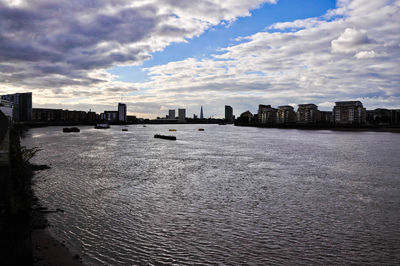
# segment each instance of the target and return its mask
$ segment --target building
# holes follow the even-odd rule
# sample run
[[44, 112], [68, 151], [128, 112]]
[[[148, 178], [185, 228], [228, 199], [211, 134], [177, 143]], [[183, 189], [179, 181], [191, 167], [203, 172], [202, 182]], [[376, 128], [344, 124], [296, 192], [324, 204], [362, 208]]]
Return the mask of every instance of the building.
[[235, 123], [237, 122], [239, 124], [249, 124], [253, 123], [254, 116], [253, 115], [248, 109], [247, 111], [242, 113], [237, 119], [235, 122]]
[[1, 100], [0, 98], [0, 111], [10, 120], [8, 121], [13, 121], [13, 114], [12, 103], [9, 102], [5, 100]]
[[277, 109], [271, 107], [271, 105], [264, 105], [260, 104], [258, 110], [257, 116], [258, 120], [258, 123], [263, 124], [271, 124], [276, 123], [277, 115]]
[[225, 121], [229, 123], [233, 123], [234, 122], [233, 109], [231, 106], [227, 105], [225, 105]]
[[104, 111], [103, 121], [104, 120], [110, 122], [114, 122], [118, 121], [119, 116], [119, 112], [117, 111]]
[[334, 107], [333, 110], [334, 124], [349, 125], [365, 124], [366, 122], [366, 109], [365, 109], [360, 101], [342, 101], [340, 102], [336, 102]]
[[169, 112], [168, 118], [171, 119], [175, 119], [175, 109], [170, 109]]
[[377, 125], [398, 125], [400, 122], [400, 110], [393, 109], [389, 109], [380, 108], [373, 110], [367, 110], [366, 113], [366, 121], [368, 124]]
[[332, 117], [332, 112], [330, 111], [319, 111], [320, 115], [320, 123], [323, 124], [331, 124], [333, 122]]
[[200, 118], [200, 119], [204, 119], [203, 111], [203, 107], [201, 105]]
[[19, 93], [4, 95], [1, 96], [1, 99], [9, 102], [12, 104], [13, 112], [13, 120], [16, 121], [30, 121], [32, 118], [32, 94], [33, 93], [30, 92], [26, 93]]
[[391, 114], [391, 124], [394, 125], [400, 125], [400, 109], [392, 109], [390, 110]]
[[118, 121], [122, 122], [126, 122], [127, 120], [127, 109], [126, 104], [122, 103], [118, 103]]
[[293, 107], [288, 105], [284, 106], [279, 106], [277, 112], [277, 123], [283, 124], [290, 123], [295, 123], [296, 121], [296, 114]]
[[320, 112], [318, 109], [317, 105], [313, 104], [300, 104], [298, 105], [297, 116], [297, 121], [298, 123], [309, 124], [314, 124], [319, 122], [320, 120]]
[[64, 110], [58, 109], [38, 108], [32, 108], [32, 120], [35, 121], [63, 121], [68, 120], [68, 116], [63, 119], [62, 118], [62, 111]]
[[186, 117], [186, 109], [178, 109], [178, 117], [179, 121], [185, 121]]
[[90, 110], [87, 114], [87, 121], [90, 122], [94, 122], [98, 120], [98, 115], [94, 112], [93, 112]]

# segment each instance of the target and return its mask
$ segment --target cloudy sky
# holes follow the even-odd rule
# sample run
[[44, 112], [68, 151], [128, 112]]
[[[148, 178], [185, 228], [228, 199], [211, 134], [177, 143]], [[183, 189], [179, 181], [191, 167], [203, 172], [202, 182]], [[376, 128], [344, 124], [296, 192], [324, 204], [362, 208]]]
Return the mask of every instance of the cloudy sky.
[[201, 104], [207, 117], [223, 117], [224, 105], [231, 105], [236, 115], [247, 110], [256, 112], [258, 104], [280, 105], [306, 103], [316, 103], [321, 110], [331, 110], [336, 100], [361, 100], [368, 109], [383, 107], [400, 109], [400, 0], [190, 0], [70, 0], [66, 1], [42, 0], [0, 0], [0, 94], [33, 91], [33, 107], [60, 108], [74, 110], [116, 110], [118, 101], [128, 103], [128, 114], [152, 118], [166, 115], [169, 109], [186, 108], [188, 117], [199, 113]]

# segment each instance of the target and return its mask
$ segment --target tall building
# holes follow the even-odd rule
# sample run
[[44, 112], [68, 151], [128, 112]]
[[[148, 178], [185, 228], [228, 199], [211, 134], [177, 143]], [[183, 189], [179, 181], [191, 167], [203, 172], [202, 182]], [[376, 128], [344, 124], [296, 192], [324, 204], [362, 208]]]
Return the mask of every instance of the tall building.
[[231, 123], [235, 122], [234, 121], [233, 114], [233, 108], [231, 106], [227, 105], [225, 105], [225, 118], [226, 122]]
[[169, 112], [169, 119], [175, 119], [175, 109], [170, 109]]
[[297, 116], [297, 122], [299, 123], [310, 124], [314, 124], [320, 121], [320, 113], [318, 109], [317, 105], [313, 104], [300, 104], [298, 105]]
[[33, 93], [30, 92], [26, 93], [19, 93], [4, 95], [1, 96], [1, 99], [5, 100], [11, 103], [12, 104], [13, 112], [13, 117], [14, 121], [30, 121], [32, 118], [32, 94]]
[[186, 109], [178, 109], [178, 115], [179, 121], [185, 121], [186, 115]]
[[344, 101], [340, 102], [336, 102], [334, 107], [333, 110], [333, 118], [335, 124], [348, 124], [352, 125], [357, 124], [365, 124], [366, 122], [366, 109], [365, 109], [360, 101]]
[[126, 122], [127, 120], [127, 109], [126, 104], [122, 103], [118, 103], [118, 120], [121, 122]]
[[201, 105], [200, 119], [204, 119], [203, 111], [203, 107]]
[[287, 105], [285, 106], [280, 106], [278, 107], [277, 116], [277, 123], [283, 124], [286, 123], [295, 123], [296, 121], [296, 113], [294, 112], [294, 108], [291, 106]]
[[258, 120], [257, 122], [263, 124], [271, 124], [276, 123], [277, 113], [278, 110], [274, 108], [271, 107], [271, 105], [264, 105], [260, 104], [259, 107], [257, 116]]
[[5, 100], [1, 100], [0, 98], [0, 111], [10, 120], [8, 121], [13, 121], [13, 113], [12, 104], [9, 102]]

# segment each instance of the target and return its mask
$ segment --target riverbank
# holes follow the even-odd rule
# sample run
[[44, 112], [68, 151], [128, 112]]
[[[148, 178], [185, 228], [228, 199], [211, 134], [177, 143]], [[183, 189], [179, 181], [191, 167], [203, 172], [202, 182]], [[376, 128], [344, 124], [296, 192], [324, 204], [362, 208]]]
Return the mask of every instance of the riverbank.
[[47, 265], [72, 265], [70, 266], [78, 265], [82, 265], [82, 261], [79, 255], [73, 255], [64, 244], [58, 241], [45, 229], [37, 229], [32, 231], [31, 236], [33, 251], [34, 265], [42, 266]]
[[[71, 254], [63, 243], [59, 242], [48, 233], [45, 229], [48, 225], [45, 215], [46, 211], [40, 204], [32, 189], [32, 181], [34, 178], [34, 171], [47, 169], [45, 166], [37, 166], [31, 165], [27, 160], [29, 151], [20, 146], [20, 132], [11, 126], [0, 140], [1, 152], [1, 197], [0, 208], [1, 206], [0, 229], [0, 256], [3, 265], [81, 265], [81, 261], [80, 256]], [[8, 127], [8, 123], [4, 123], [1, 128]]]

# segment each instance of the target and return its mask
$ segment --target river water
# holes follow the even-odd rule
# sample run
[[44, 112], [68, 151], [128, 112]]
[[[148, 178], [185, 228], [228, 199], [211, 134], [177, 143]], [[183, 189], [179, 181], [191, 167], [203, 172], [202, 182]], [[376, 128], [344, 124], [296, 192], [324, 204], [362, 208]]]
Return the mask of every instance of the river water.
[[[34, 191], [44, 206], [64, 209], [64, 213], [49, 214], [50, 232], [75, 252], [81, 254], [85, 265], [187, 264], [254, 265], [277, 264], [281, 265], [304, 264], [368, 264], [391, 265], [400, 263], [400, 134], [387, 133], [290, 130], [210, 125], [131, 125], [126, 133], [121, 126], [113, 126], [105, 131], [83, 126], [80, 133], [62, 133], [62, 127], [31, 128], [22, 143], [30, 147], [37, 146], [43, 149], [32, 161], [38, 164], [49, 164], [51, 169], [37, 172], [34, 183]], [[152, 138], [155, 133], [178, 136], [176, 141]], [[168, 128], [176, 128], [177, 132], [169, 132]], [[200, 126], [206, 131], [197, 131]]]

